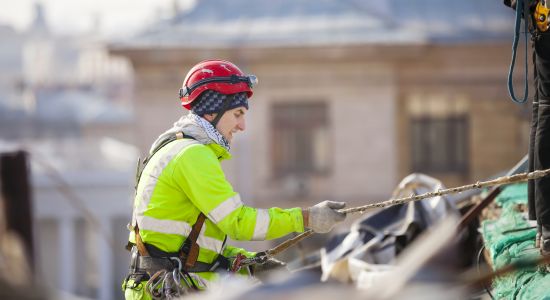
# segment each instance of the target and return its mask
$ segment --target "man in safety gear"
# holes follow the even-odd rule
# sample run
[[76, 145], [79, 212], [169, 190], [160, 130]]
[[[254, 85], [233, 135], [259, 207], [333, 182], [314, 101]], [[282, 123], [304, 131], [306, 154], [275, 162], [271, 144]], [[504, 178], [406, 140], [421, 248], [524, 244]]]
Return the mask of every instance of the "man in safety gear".
[[[534, 45], [535, 83], [536, 87], [535, 94], [533, 101], [533, 108], [532, 123], [530, 141], [529, 171], [546, 169], [550, 168], [550, 32], [548, 29], [548, 19], [542, 26], [538, 27]], [[530, 182], [528, 186], [529, 206], [530, 218], [537, 220], [540, 241], [541, 253], [544, 255], [550, 255], [550, 177], [544, 177]], [[542, 1], [537, 1], [537, 8], [542, 5]], [[544, 4], [545, 7], [550, 7], [547, 1]]]
[[278, 208], [260, 209], [245, 205], [226, 178], [220, 164], [222, 160], [231, 158], [229, 151], [234, 135], [246, 129], [245, 120], [256, 79], [254, 75], [246, 75], [233, 63], [221, 60], [209, 60], [198, 63], [188, 73], [179, 94], [183, 107], [190, 111], [182, 117], [153, 143], [149, 155], [138, 168], [133, 214], [130, 226], [129, 248], [132, 254], [130, 273], [123, 284], [126, 299], [138, 299], [163, 298], [172, 295], [181, 295], [193, 289], [200, 290], [207, 288], [210, 282], [229, 272], [248, 273], [249, 268], [240, 268], [239, 262], [244, 258], [253, 258], [256, 254], [226, 244], [227, 236], [235, 240], [268, 240], [278, 238], [293, 232], [303, 232], [306, 227], [321, 233], [329, 232], [337, 222], [344, 221], [346, 214], [337, 210], [344, 207], [346, 203], [326, 201], [307, 209], [296, 208], [284, 209]]
[[[550, 22], [549, 18], [550, 4], [548, 0], [524, 0], [520, 2], [513, 0], [504, 0], [504, 4], [516, 9], [518, 4], [524, 5], [525, 12], [529, 14], [529, 19], [524, 21], [529, 23], [533, 42], [533, 57], [535, 70], [534, 74], [535, 90], [532, 106], [532, 121], [530, 134], [529, 155], [529, 172], [536, 170], [542, 170], [550, 168]], [[529, 219], [537, 221], [538, 232], [536, 238], [535, 244], [543, 255], [550, 255], [550, 177], [545, 177], [528, 181], [528, 197]]]

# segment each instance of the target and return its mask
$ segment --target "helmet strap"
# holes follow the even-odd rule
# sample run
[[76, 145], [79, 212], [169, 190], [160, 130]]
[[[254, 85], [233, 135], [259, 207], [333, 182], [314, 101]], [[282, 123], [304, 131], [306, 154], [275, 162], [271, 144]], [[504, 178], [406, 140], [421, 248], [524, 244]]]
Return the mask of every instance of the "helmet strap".
[[219, 111], [216, 116], [210, 123], [216, 128], [216, 126], [225, 112], [226, 112], [228, 108], [233, 101], [235, 96], [235, 94], [233, 94], [228, 96], [223, 104], [223, 105]]
[[218, 82], [222, 83], [226, 83], [235, 84], [243, 82], [247, 84], [250, 88], [257, 83], [257, 79], [255, 75], [242, 76], [232, 75], [227, 77], [212, 77], [203, 79], [195, 83], [189, 87], [185, 86], [179, 90], [179, 97], [181, 98], [191, 94], [195, 89], [205, 84]]

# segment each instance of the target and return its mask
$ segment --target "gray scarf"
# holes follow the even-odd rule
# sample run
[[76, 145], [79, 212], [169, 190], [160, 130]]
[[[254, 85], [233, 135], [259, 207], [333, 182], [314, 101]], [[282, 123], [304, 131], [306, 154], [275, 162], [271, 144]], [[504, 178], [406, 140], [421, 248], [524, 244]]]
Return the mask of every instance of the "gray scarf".
[[158, 137], [151, 147], [150, 152], [151, 154], [154, 148], [168, 137], [178, 132], [182, 132], [185, 134], [193, 137], [202, 144], [209, 144], [216, 143], [223, 147], [229, 152], [230, 148], [229, 143], [216, 128], [205, 119], [191, 112], [186, 115], [181, 117], [179, 120], [174, 123], [173, 127], [169, 129]]

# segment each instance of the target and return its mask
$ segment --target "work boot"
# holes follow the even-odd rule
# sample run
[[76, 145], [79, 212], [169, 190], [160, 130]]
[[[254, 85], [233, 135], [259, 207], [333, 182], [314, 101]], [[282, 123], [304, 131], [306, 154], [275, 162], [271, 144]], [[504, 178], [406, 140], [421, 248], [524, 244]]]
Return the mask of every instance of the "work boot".
[[545, 256], [550, 255], [550, 238], [546, 239], [542, 239], [541, 242], [541, 250], [540, 248], [541, 255]]
[[532, 227], [535, 227], [536, 225], [537, 231], [535, 239], [535, 248], [539, 248], [539, 250], [541, 246], [542, 232], [542, 225], [536, 220], [530, 220], [529, 223]]
[[550, 255], [550, 229], [547, 229], [546, 226], [542, 226], [542, 233], [540, 239], [540, 251], [541, 255], [545, 256]]

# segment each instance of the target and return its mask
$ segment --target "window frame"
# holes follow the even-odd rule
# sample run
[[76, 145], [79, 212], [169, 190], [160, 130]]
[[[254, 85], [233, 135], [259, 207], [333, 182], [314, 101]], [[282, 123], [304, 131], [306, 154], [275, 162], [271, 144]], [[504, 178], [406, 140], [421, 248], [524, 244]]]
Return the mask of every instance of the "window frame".
[[[469, 161], [470, 157], [469, 150], [469, 116], [465, 113], [460, 113], [441, 116], [424, 115], [416, 116], [411, 116], [409, 122], [410, 144], [410, 167], [413, 172], [434, 173], [451, 173], [463, 175], [467, 175], [469, 171]], [[442, 150], [452, 154], [446, 157], [443, 163], [435, 161], [435, 150], [438, 146], [444, 148]], [[433, 128], [438, 123], [446, 122], [440, 126], [445, 127], [445, 132], [437, 132], [437, 128]], [[435, 138], [430, 139], [430, 134], [436, 134]], [[462, 137], [456, 137], [460, 132], [462, 130]], [[445, 143], [442, 147], [440, 143]], [[415, 123], [419, 123], [418, 127]]]
[[[309, 176], [324, 176], [330, 173], [332, 168], [331, 157], [332, 153], [331, 136], [330, 104], [326, 101], [318, 100], [311, 100], [307, 101], [301, 100], [302, 101], [282, 102], [275, 102], [270, 105], [270, 130], [271, 134], [270, 145], [271, 170], [272, 176], [276, 179], [292, 176], [302, 177]], [[320, 159], [325, 163], [317, 164], [313, 150], [315, 149], [315, 133], [318, 129], [325, 138], [321, 142], [325, 144], [324, 154], [319, 154], [325, 157]], [[287, 149], [280, 147], [279, 143], [283, 139], [294, 140], [293, 145]], [[304, 165], [299, 166], [296, 161], [306, 157], [310, 160]], [[296, 150], [300, 142], [304, 142], [309, 145]], [[307, 118], [308, 111], [311, 115]], [[286, 134], [288, 137], [281, 137]], [[299, 152], [300, 149], [305, 152]]]

